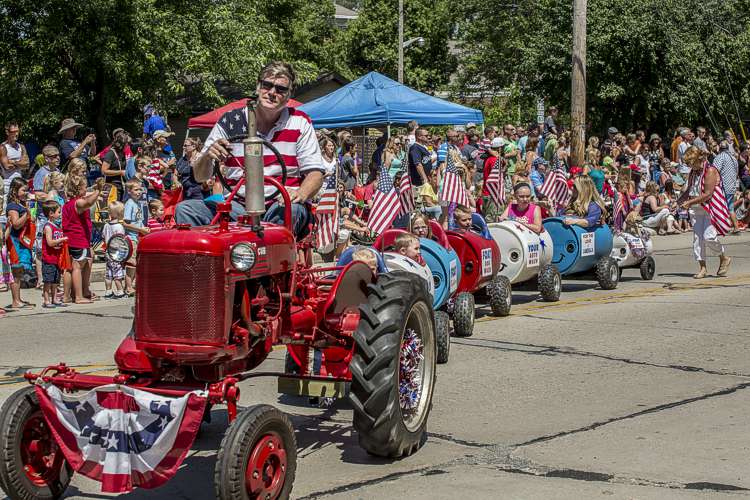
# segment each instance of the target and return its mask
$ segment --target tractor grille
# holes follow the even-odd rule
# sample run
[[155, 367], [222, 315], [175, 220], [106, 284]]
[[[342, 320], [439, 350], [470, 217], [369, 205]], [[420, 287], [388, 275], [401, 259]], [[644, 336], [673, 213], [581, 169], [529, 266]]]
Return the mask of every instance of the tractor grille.
[[225, 276], [222, 257], [191, 254], [157, 254], [143, 253], [138, 256], [137, 278], [136, 322], [135, 336], [137, 340], [155, 342], [170, 342], [220, 345], [224, 343], [225, 331]]

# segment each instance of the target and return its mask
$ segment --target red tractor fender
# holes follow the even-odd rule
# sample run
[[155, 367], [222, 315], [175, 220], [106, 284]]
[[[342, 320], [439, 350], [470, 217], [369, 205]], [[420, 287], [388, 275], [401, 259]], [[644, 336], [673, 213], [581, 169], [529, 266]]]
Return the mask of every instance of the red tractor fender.
[[[306, 371], [310, 370], [312, 375], [350, 378], [349, 365], [354, 353], [354, 344], [352, 338], [359, 322], [359, 306], [367, 301], [367, 286], [376, 280], [369, 267], [361, 261], [353, 261], [340, 270], [330, 288], [328, 297], [320, 313], [321, 329], [340, 339], [341, 346], [327, 347], [313, 352], [309, 345], [291, 345], [286, 346], [295, 363]], [[310, 359], [310, 356], [319, 356], [315, 359]]]
[[458, 286], [457, 292], [465, 292], [474, 293], [491, 281], [500, 269], [501, 265], [501, 257], [500, 250], [494, 239], [487, 239], [472, 231], [458, 230], [451, 230], [446, 233], [450, 244], [457, 254], [462, 267], [461, 279]]

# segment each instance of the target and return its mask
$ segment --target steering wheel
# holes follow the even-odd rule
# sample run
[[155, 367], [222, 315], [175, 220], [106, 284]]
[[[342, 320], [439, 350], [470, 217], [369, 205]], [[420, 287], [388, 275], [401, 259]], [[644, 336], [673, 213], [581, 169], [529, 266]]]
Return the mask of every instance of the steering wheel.
[[[269, 148], [274, 154], [280, 166], [282, 173], [281, 184], [285, 185], [288, 177], [286, 165], [280, 153], [271, 142], [262, 139], [263, 145]], [[231, 188], [222, 174], [220, 170], [219, 161], [215, 159], [214, 164], [214, 173], [223, 187], [227, 190], [231, 192]], [[274, 188], [274, 192], [264, 197], [267, 202], [273, 201], [280, 193], [279, 188]], [[247, 138], [247, 134], [241, 134], [227, 137], [228, 142], [234, 142]]]

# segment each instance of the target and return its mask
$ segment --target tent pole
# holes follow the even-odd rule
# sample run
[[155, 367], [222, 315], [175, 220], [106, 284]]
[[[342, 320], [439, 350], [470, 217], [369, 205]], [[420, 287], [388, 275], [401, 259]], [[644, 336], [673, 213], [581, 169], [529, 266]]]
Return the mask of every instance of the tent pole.
[[390, 138], [391, 136], [391, 125], [389, 122], [387, 125], [387, 137]]

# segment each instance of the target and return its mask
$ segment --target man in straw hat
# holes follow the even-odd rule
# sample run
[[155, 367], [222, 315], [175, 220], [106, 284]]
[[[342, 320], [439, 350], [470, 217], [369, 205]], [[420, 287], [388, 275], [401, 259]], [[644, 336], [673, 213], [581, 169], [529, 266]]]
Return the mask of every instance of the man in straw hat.
[[78, 123], [72, 118], [67, 118], [62, 121], [60, 129], [57, 134], [62, 136], [59, 146], [63, 162], [73, 158], [79, 158], [86, 160], [91, 156], [95, 156], [96, 152], [96, 138], [95, 134], [89, 134], [81, 142], [75, 139], [77, 129], [84, 125]]

